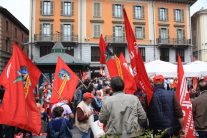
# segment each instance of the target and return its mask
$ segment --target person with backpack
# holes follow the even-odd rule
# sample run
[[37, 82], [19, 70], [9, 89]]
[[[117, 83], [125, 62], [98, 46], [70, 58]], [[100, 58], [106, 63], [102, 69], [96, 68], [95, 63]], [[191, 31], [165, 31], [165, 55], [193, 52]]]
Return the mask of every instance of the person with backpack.
[[63, 107], [59, 106], [58, 106], [54, 108], [53, 111], [54, 118], [49, 122], [47, 130], [47, 138], [72, 138], [72, 134], [70, 130], [71, 128], [72, 130], [72, 126], [68, 119], [64, 118], [63, 115], [62, 116], [64, 110]]

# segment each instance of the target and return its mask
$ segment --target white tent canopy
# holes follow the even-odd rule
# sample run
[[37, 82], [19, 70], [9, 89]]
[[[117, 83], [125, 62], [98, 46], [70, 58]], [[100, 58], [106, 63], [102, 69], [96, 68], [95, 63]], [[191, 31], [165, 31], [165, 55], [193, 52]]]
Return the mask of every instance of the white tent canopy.
[[200, 77], [207, 76], [207, 62], [199, 61], [195, 61], [193, 62], [192, 62], [188, 64], [184, 65], [184, 70], [186, 78], [187, 77]]
[[162, 61], [160, 60], [154, 60], [156, 61], [149, 62], [145, 64], [145, 66], [148, 76], [151, 77], [155, 75], [162, 75], [167, 78], [173, 78], [177, 77], [177, 66], [171, 63]]

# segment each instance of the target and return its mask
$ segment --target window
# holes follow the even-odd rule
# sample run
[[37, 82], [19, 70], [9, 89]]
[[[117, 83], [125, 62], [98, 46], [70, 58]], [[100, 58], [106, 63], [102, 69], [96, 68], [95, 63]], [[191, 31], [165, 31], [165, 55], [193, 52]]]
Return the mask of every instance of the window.
[[15, 38], [17, 38], [17, 28], [15, 28]]
[[164, 49], [160, 49], [160, 60], [164, 61], [169, 62], [169, 49], [167, 48], [162, 48]]
[[48, 40], [48, 41], [52, 39], [53, 27], [54, 26], [50, 23], [43, 23], [41, 24], [40, 25], [40, 29], [41, 39], [44, 40]]
[[175, 9], [174, 12], [174, 20], [177, 22], [183, 22], [183, 10], [179, 9]]
[[122, 5], [120, 4], [113, 4], [113, 17], [118, 18], [122, 18]]
[[73, 9], [74, 7], [73, 2], [63, 1], [61, 3], [61, 15], [66, 16], [72, 16], [73, 14]]
[[74, 56], [74, 47], [73, 46], [69, 46], [67, 47], [66, 48], [66, 53], [72, 56]]
[[185, 40], [184, 39], [184, 29], [180, 28], [178, 28], [177, 31], [177, 43], [179, 44], [183, 44]]
[[40, 57], [47, 55], [47, 54], [51, 53], [52, 47], [54, 46], [40, 46]]
[[6, 32], [10, 31], [9, 30], [9, 23], [7, 19], [6, 21]]
[[125, 34], [124, 27], [122, 26], [114, 26], [113, 29], [113, 34], [114, 42], [122, 42], [125, 40], [125, 36], [124, 32]]
[[168, 19], [168, 9], [164, 8], [160, 8], [159, 11], [159, 20], [162, 21], [167, 21]]
[[135, 32], [137, 40], [138, 39], [144, 39], [145, 37], [145, 28], [141, 26], [142, 27], [135, 27]]
[[63, 34], [62, 39], [64, 41], [71, 41], [72, 39], [72, 25], [70, 24], [63, 24], [62, 31]]
[[41, 1], [41, 9], [40, 10], [42, 15], [46, 15], [46, 16], [54, 14], [53, 13], [53, 2], [51, 1]]
[[185, 62], [185, 53], [184, 49], [178, 48], [180, 49], [176, 49], [176, 63], [177, 61], [178, 53], [180, 55], [182, 62]]
[[117, 57], [119, 57], [121, 53], [125, 56], [125, 47], [119, 47], [115, 46], [114, 48], [113, 46], [113, 53], [116, 54]]
[[167, 28], [160, 28], [159, 31], [159, 35], [160, 43], [168, 43], [169, 33], [169, 29]]
[[145, 48], [144, 47], [140, 47], [139, 49], [142, 56], [143, 61], [145, 62], [146, 61], [145, 54]]
[[94, 3], [93, 6], [93, 17], [101, 17], [101, 4], [99, 3]]
[[5, 51], [9, 52], [10, 50], [10, 39], [7, 37], [5, 40]]
[[91, 47], [91, 62], [99, 62], [100, 60], [100, 54], [99, 47]]
[[137, 19], [144, 19], [144, 7], [142, 6], [134, 6], [134, 18]]
[[93, 37], [95, 38], [99, 38], [101, 34], [101, 24], [93, 24]]

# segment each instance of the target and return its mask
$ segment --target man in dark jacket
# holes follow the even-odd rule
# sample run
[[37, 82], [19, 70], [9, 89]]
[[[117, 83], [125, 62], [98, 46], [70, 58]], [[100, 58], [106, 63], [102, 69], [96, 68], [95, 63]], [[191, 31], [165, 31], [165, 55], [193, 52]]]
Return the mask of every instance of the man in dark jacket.
[[195, 128], [199, 135], [199, 138], [207, 138], [207, 103], [206, 105], [207, 97], [207, 80], [201, 79], [203, 80], [200, 80], [199, 84], [199, 88], [201, 92], [200, 96], [198, 96], [194, 101], [193, 99], [192, 105], [193, 115]]
[[183, 122], [183, 115], [181, 107], [176, 99], [174, 91], [169, 91], [164, 89], [164, 78], [162, 75], [158, 75], [153, 78], [154, 84], [154, 93], [150, 104], [148, 108], [147, 109], [147, 117], [148, 115], [150, 129], [151, 129], [155, 132], [153, 133], [157, 133], [159, 130], [164, 131], [166, 130], [167, 133], [165, 137], [167, 138], [172, 136], [174, 135], [178, 135], [180, 130], [181, 130]]

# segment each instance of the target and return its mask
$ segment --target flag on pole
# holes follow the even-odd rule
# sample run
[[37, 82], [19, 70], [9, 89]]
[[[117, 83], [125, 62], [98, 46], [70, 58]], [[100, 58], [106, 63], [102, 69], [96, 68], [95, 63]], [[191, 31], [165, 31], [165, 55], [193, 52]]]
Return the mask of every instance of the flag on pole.
[[125, 9], [123, 9], [124, 17], [124, 21], [126, 34], [126, 38], [128, 43], [128, 49], [130, 57], [131, 63], [132, 68], [135, 79], [137, 86], [143, 90], [146, 94], [148, 103], [149, 104], [153, 95], [153, 90], [151, 85], [147, 74], [146, 71], [142, 57], [138, 47], [137, 48], [136, 39], [134, 35], [133, 31], [126, 13]]
[[34, 89], [36, 86], [39, 80], [41, 73], [39, 70], [31, 61], [20, 49], [16, 44], [14, 44], [13, 49], [13, 53], [8, 63], [2, 73], [0, 77], [0, 84], [5, 87], [5, 92], [3, 100], [2, 105], [0, 108], [0, 124], [6, 124], [4, 125], [14, 126], [34, 133], [39, 134], [41, 130], [41, 122], [40, 113], [36, 105], [35, 99], [34, 96]]
[[99, 44], [100, 54], [100, 64], [105, 64], [106, 62], [106, 54], [105, 56], [106, 51], [106, 47], [107, 47], [102, 35], [101, 33]]
[[124, 92], [128, 94], [132, 94], [137, 90], [136, 83], [134, 78], [130, 72], [129, 67], [123, 54], [121, 53], [119, 58], [121, 65], [123, 77], [124, 82], [125, 86], [124, 88]]
[[78, 83], [79, 79], [76, 75], [64, 62], [61, 58], [62, 57], [58, 57], [58, 60], [56, 66], [55, 77], [52, 94], [50, 101], [51, 104], [54, 104], [59, 102], [63, 100], [67, 100], [72, 101], [73, 96], [76, 89], [76, 87]]
[[181, 106], [184, 114], [184, 122], [183, 126], [184, 126], [183, 130], [185, 133], [185, 138], [195, 138], [195, 132], [193, 119], [192, 112], [192, 103], [191, 103], [189, 94], [187, 88], [187, 81], [184, 75], [184, 72], [181, 59], [179, 55], [178, 56], [178, 66], [177, 70], [178, 74], [178, 84], [176, 92], [176, 95]]

